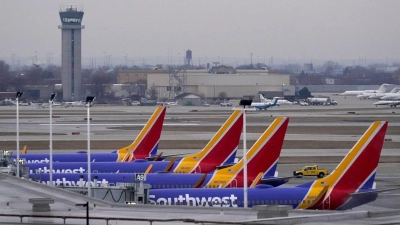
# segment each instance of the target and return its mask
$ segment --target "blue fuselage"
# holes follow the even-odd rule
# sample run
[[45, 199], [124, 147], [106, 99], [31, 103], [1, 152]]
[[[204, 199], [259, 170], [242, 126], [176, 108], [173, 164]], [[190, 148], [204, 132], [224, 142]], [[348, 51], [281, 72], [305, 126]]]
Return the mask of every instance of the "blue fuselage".
[[[205, 174], [186, 174], [164, 173], [154, 173], [150, 174], [146, 174], [146, 179], [145, 183], [150, 184], [152, 189], [184, 188], [202, 187], [210, 181], [213, 177], [213, 173]], [[112, 186], [114, 186], [118, 183], [136, 183], [139, 181], [135, 181], [135, 173], [91, 173], [92, 178], [91, 181], [93, 182], [95, 176], [97, 176], [98, 185], [102, 183], [107, 183]], [[81, 176], [83, 176], [83, 180], [87, 182], [87, 173], [54, 173], [53, 176], [53, 181], [54, 185], [59, 186], [77, 186]], [[49, 174], [30, 174], [30, 178], [36, 181], [43, 183], [48, 184], [49, 180]], [[270, 185], [278, 186], [286, 182], [284, 181], [277, 181]], [[248, 184], [251, 185], [251, 179], [249, 179]]]
[[[55, 153], [57, 154], [53, 154], [53, 162], [87, 162], [87, 153]], [[31, 154], [22, 154], [20, 155], [20, 159], [25, 159], [27, 163], [49, 163], [50, 161], [50, 155], [46, 153], [35, 153]], [[116, 162], [118, 159], [118, 154], [116, 153], [92, 153], [91, 155], [90, 153], [90, 158], [91, 162]], [[16, 159], [16, 155], [13, 155], [13, 158]]]
[[[91, 173], [144, 173], [151, 164], [152, 166], [151, 172], [156, 172], [163, 171], [171, 163], [168, 161], [154, 161], [140, 160], [136, 160], [132, 162], [91, 162]], [[87, 162], [58, 162], [52, 164], [53, 173], [87, 173]], [[29, 163], [24, 166], [29, 167], [30, 173], [50, 173], [50, 163]], [[177, 165], [176, 161], [173, 168]]]

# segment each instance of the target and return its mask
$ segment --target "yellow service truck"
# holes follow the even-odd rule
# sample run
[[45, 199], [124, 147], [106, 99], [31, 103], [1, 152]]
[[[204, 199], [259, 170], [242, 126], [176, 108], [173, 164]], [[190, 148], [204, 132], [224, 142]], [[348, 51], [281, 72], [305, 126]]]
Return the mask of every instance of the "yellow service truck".
[[314, 166], [306, 166], [303, 168], [299, 170], [297, 170], [293, 172], [294, 176], [316, 176], [320, 178], [325, 177], [323, 176], [328, 175], [328, 170], [326, 169], [319, 169], [317, 165], [312, 165]]

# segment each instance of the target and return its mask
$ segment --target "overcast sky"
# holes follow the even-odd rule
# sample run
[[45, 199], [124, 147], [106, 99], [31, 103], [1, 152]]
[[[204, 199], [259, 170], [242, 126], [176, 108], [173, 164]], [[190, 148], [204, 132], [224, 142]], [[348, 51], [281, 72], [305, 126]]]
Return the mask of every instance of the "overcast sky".
[[195, 64], [200, 62], [221, 60], [236, 61], [239, 65], [250, 61], [250, 53], [253, 53], [253, 63], [268, 61], [272, 55], [275, 63], [287, 63], [298, 60], [306, 62], [331, 59], [336, 60], [358, 60], [362, 59], [400, 62], [400, 30], [398, 24], [400, 20], [400, 1], [394, 0], [377, 1], [361, 0], [326, 1], [320, 0], [284, 1], [250, 0], [121, 0], [116, 1], [94, 0], [77, 1], [43, 0], [38, 1], [24, 0], [2, 0], [0, 10], [0, 59], [10, 60], [13, 53], [16, 59], [31, 58], [37, 54], [39, 61], [46, 63], [46, 54], [53, 53], [54, 61], [58, 63], [61, 53], [61, 32], [57, 26], [61, 24], [59, 14], [60, 5], [73, 4], [83, 5], [84, 15], [82, 23], [85, 27], [82, 37], [82, 53], [84, 65], [94, 57], [99, 65], [103, 63], [105, 53], [115, 65], [127, 58], [130, 63], [140, 64], [143, 59], [148, 63], [165, 63], [170, 55], [174, 62], [182, 58], [186, 49], [192, 49]]

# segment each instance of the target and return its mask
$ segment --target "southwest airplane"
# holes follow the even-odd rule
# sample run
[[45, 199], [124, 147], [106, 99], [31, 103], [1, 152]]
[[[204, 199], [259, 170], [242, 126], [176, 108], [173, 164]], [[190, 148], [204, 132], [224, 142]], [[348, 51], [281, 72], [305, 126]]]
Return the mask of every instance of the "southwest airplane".
[[[243, 125], [243, 114], [242, 110], [235, 110], [209, 142], [204, 149], [197, 153], [186, 156], [179, 160], [167, 161], [159, 161], [137, 160], [128, 163], [112, 162], [92, 162], [91, 167], [92, 173], [132, 173], [155, 172], [164, 171], [178, 173], [206, 173], [213, 172], [217, 167], [226, 163], [233, 164], [236, 155], [236, 151], [239, 144], [241, 134]], [[87, 162], [59, 162], [53, 164], [53, 173], [87, 173]], [[24, 165], [29, 168], [31, 173], [37, 170], [41, 173], [48, 173], [50, 172], [48, 163], [29, 163]]]
[[269, 108], [273, 108], [271, 107], [277, 106], [278, 99], [279, 99], [278, 97], [274, 97], [272, 101], [270, 102], [252, 102], [250, 106], [251, 107], [253, 107], [260, 110], [267, 110]]
[[[268, 204], [291, 205], [296, 209], [340, 210], [347, 210], [375, 200], [380, 192], [389, 190], [375, 190], [373, 186], [376, 172], [381, 152], [388, 123], [385, 121], [378, 121], [373, 123], [333, 172], [329, 175], [318, 180], [294, 187], [279, 187], [275, 188], [268, 185], [260, 185], [255, 188], [248, 188], [248, 206], [261, 205]], [[229, 189], [168, 189], [150, 190], [149, 196], [152, 203], [166, 205], [191, 205], [206, 206], [229, 207], [244, 207], [243, 193], [243, 189], [235, 188]]]
[[[248, 162], [247, 166], [248, 170], [248, 184], [261, 182], [259, 181], [263, 176], [265, 182], [272, 178], [272, 185], [281, 185], [287, 181], [283, 178], [281, 179], [274, 177], [277, 165], [288, 123], [289, 118], [278, 117], [273, 122], [246, 154]], [[242, 158], [236, 165], [221, 169], [209, 174], [185, 174], [163, 173], [147, 174], [145, 183], [149, 184], [154, 188], [194, 188], [205, 187], [209, 188], [226, 187], [243, 187], [243, 167], [244, 163]], [[140, 182], [135, 180], [136, 174], [114, 174], [99, 173], [97, 174], [92, 174], [92, 180], [96, 175], [98, 184], [107, 183], [111, 185], [118, 183]], [[53, 181], [55, 185], [74, 186], [78, 184], [81, 177], [87, 181], [87, 174], [67, 173], [63, 174], [53, 174]], [[49, 174], [30, 174], [30, 178], [42, 183], [48, 184], [49, 178]]]
[[[160, 106], [159, 105], [147, 123], [136, 138], [131, 145], [122, 148], [111, 153], [92, 153], [90, 157], [93, 162], [112, 162], [110, 161], [119, 162], [132, 161], [136, 159], [145, 159], [150, 156], [155, 157], [157, 153], [158, 144], [160, 139], [163, 124], [166, 111], [166, 107]], [[87, 153], [58, 153], [53, 155], [53, 162], [87, 162]], [[49, 154], [40, 154], [35, 153], [31, 154], [24, 154], [19, 157], [26, 159], [27, 163], [49, 163]]]
[[340, 95], [345, 96], [354, 96], [367, 98], [371, 95], [375, 93], [385, 93], [389, 84], [382, 84], [379, 89], [375, 90], [370, 90], [352, 91], [346, 91], [340, 94]]

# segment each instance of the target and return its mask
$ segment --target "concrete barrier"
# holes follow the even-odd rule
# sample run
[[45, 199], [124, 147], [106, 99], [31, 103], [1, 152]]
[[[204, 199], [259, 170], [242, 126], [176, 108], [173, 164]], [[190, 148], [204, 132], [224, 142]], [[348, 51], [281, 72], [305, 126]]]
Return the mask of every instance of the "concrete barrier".
[[288, 210], [292, 210], [293, 208], [292, 206], [286, 205], [257, 205], [252, 207], [253, 210], [257, 210], [257, 219], [265, 218], [280, 217], [287, 217], [288, 215]]
[[35, 212], [46, 212], [50, 211], [50, 205], [48, 204], [54, 204], [54, 199], [50, 198], [31, 198], [30, 200], [29, 198], [29, 203], [33, 204], [32, 209]]

